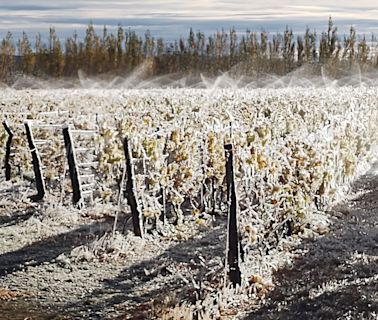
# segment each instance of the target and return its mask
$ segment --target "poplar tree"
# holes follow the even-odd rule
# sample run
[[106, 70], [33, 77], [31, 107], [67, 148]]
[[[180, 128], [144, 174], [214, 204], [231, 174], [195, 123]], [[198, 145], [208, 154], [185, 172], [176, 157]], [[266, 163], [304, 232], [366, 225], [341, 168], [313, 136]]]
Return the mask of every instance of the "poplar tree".
[[34, 70], [35, 56], [32, 49], [30, 42], [26, 33], [24, 31], [21, 38], [18, 42], [18, 51], [20, 59], [20, 71], [24, 74], [32, 74], [33, 70]]
[[15, 46], [14, 48], [12, 33], [8, 32], [3, 40], [2, 40], [0, 48], [0, 80], [5, 82], [9, 82], [11, 79], [12, 73], [14, 69], [14, 64]]
[[55, 28], [50, 28], [49, 37], [49, 55], [48, 53], [49, 61], [49, 75], [54, 77], [58, 77], [62, 76], [64, 68], [64, 56], [62, 52], [61, 45], [60, 41], [56, 33]]
[[64, 67], [63, 74], [67, 77], [76, 76], [78, 71], [78, 48], [77, 35], [76, 31], [75, 31], [72, 37], [67, 38], [65, 42], [64, 59]]
[[95, 32], [94, 27], [92, 21], [88, 26], [86, 30], [86, 35], [84, 41], [83, 49], [84, 49], [83, 55], [84, 55], [83, 60], [85, 61], [82, 61], [85, 72], [89, 74], [93, 74], [94, 73], [94, 69], [95, 47]]
[[117, 68], [118, 70], [122, 69], [124, 65], [123, 60], [123, 43], [125, 38], [124, 33], [124, 31], [121, 25], [118, 26], [117, 35], [117, 58], [116, 62]]

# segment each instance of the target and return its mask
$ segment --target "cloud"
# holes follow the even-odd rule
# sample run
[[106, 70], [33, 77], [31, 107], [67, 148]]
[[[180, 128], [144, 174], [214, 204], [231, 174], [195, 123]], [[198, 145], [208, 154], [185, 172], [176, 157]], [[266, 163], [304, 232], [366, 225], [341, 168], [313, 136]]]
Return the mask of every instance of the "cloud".
[[238, 29], [264, 29], [275, 32], [276, 28], [287, 25], [304, 30], [306, 25], [323, 30], [330, 15], [334, 18], [337, 25], [346, 25], [355, 24], [361, 27], [359, 31], [364, 32], [375, 27], [375, 23], [378, 12], [378, 5], [376, 1], [366, 0], [358, 1], [344, 0], [342, 6], [330, 5], [328, 0], [309, 1], [271, 0], [257, 0], [253, 1], [239, 0], [230, 1], [222, 0], [183, 0], [179, 1], [167, 0], [126, 0], [122, 1], [76, 0], [55, 1], [51, 0], [25, 0], [21, 4], [13, 3], [1, 4], [0, 9], [0, 37], [8, 30], [15, 32], [46, 32], [50, 26], [55, 26], [58, 31], [62, 29], [62, 35], [84, 28], [90, 21], [99, 26], [106, 24], [110, 29], [115, 28], [120, 22], [123, 26], [142, 31], [147, 29], [166, 38], [175, 38], [186, 33], [191, 25], [196, 30], [200, 29], [207, 33], [234, 25]]

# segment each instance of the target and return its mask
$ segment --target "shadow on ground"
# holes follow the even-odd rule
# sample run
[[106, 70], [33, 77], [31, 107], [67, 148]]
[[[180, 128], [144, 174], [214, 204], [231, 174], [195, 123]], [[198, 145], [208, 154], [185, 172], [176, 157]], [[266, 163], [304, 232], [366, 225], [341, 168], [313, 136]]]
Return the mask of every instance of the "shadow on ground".
[[[206, 277], [205, 273], [212, 269], [214, 277], [222, 276], [222, 266], [225, 249], [226, 223], [225, 219], [219, 218], [217, 222], [218, 228], [203, 232], [200, 238], [189, 239], [171, 247], [158, 256], [132, 265], [121, 272], [117, 277], [105, 280], [102, 289], [94, 291], [77, 304], [66, 305], [64, 308], [67, 315], [72, 317], [79, 314], [91, 319], [104, 319], [103, 310], [113, 311], [118, 305], [122, 305], [126, 302], [128, 307], [119, 307], [120, 319], [155, 319], [154, 308], [159, 308], [166, 297], [175, 297], [178, 303], [184, 300], [194, 302], [202, 292], [197, 290], [191, 280], [192, 278], [198, 284]], [[170, 264], [179, 265], [185, 265], [191, 272], [181, 274], [191, 282], [187, 283], [169, 269]], [[214, 265], [203, 266], [198, 257], [202, 257], [206, 261], [215, 260]], [[146, 274], [145, 270], [155, 270], [150, 274]], [[116, 317], [113, 312], [113, 319]]]
[[[202, 292], [195, 289], [190, 275], [185, 273], [181, 275], [190, 282], [187, 283], [170, 269], [170, 265], [184, 265], [184, 272], [189, 269], [194, 281], [198, 283], [202, 280], [205, 272], [219, 269], [219, 263], [213, 266], [201, 266], [200, 255], [206, 262], [214, 259], [219, 262], [223, 260], [225, 249], [226, 222], [225, 218], [219, 217], [215, 223], [215, 228], [205, 230], [201, 233], [201, 237], [179, 242], [159, 255], [149, 260], [145, 260], [127, 267], [115, 277], [104, 280], [102, 288], [89, 294], [76, 303], [56, 306], [43, 317], [42, 309], [46, 307], [34, 305], [35, 314], [32, 307], [37, 301], [20, 301], [10, 302], [8, 306], [2, 306], [3, 317], [8, 312], [9, 316], [4, 319], [16, 319], [15, 315], [20, 314], [20, 320], [24, 314], [23, 311], [30, 307], [30, 315], [35, 315], [39, 319], [104, 319], [104, 310], [114, 310], [115, 305], [123, 305], [126, 301], [129, 306], [121, 308], [120, 314], [133, 314], [132, 319], [148, 319], [154, 308], [154, 303], [160, 303], [168, 296], [176, 296], [178, 301], [184, 299], [194, 301]], [[71, 252], [76, 247], [87, 244], [110, 230], [108, 222], [102, 220], [88, 225], [83, 225], [71, 231], [42, 239], [20, 249], [0, 255], [0, 278], [24, 269], [25, 266], [32, 267], [41, 265], [46, 262], [51, 262], [63, 253]], [[0, 217], [0, 226], [14, 224], [27, 220], [32, 216], [34, 212], [21, 213], [21, 212], [9, 217]], [[149, 275], [145, 270], [152, 271]]]
[[6, 216], [0, 216], [0, 227], [8, 227], [20, 223], [29, 219], [33, 214], [33, 212], [31, 211], [26, 212], [22, 211], [17, 211], [19, 212], [12, 213], [12, 215]]
[[[334, 215], [334, 223], [332, 232], [320, 238], [304, 240], [296, 250], [304, 253], [289, 266], [276, 272], [274, 281], [276, 286], [269, 296], [265, 305], [259, 309], [251, 312], [243, 319], [377, 319], [374, 312], [378, 313], [378, 218], [378, 176], [365, 175], [354, 183], [354, 191], [360, 191], [360, 195], [353, 199]], [[166, 296], [178, 296], [178, 302], [183, 297], [193, 301], [200, 292], [196, 291], [189, 274], [182, 274], [189, 282], [182, 279], [170, 271], [169, 264], [182, 265], [190, 269], [196, 283], [200, 282], [201, 276], [210, 269], [200, 264], [199, 255], [207, 261], [215, 258], [219, 263], [224, 257], [225, 221], [217, 220], [218, 227], [203, 233], [201, 238], [196, 238], [178, 243], [157, 257], [134, 264], [124, 269], [117, 277], [105, 280], [102, 288], [83, 297], [81, 301], [64, 306], [64, 311], [57, 316], [49, 319], [104, 319], [105, 310], [110, 311], [116, 316], [115, 310], [121, 306], [122, 319], [152, 319], [151, 311], [156, 303], [161, 303]], [[0, 255], [0, 277], [20, 269], [27, 261], [32, 265], [39, 265], [90, 241], [99, 234], [104, 222], [98, 222], [60, 235], [48, 238], [16, 251]], [[218, 265], [210, 266], [216, 273]]]
[[[100, 235], [109, 230], [109, 226], [106, 222], [102, 221], [88, 225], [84, 225], [74, 230], [49, 237], [33, 243], [18, 250], [5, 253], [0, 255], [0, 278], [7, 275], [23, 269], [26, 263], [29, 266], [37, 266], [42, 264], [42, 263], [51, 261], [63, 253], [69, 252], [76, 247], [86, 244], [93, 240]], [[16, 216], [14, 220], [26, 220], [27, 216], [20, 218]]]
[[343, 206], [344, 209], [337, 213], [335, 207], [335, 222], [332, 232], [327, 235], [317, 239], [304, 241], [298, 249], [302, 250], [306, 253], [298, 258], [292, 265], [276, 272], [274, 280], [276, 287], [269, 296], [265, 305], [260, 309], [249, 314], [245, 319], [369, 319], [378, 319], [378, 279], [377, 275], [378, 265], [378, 176], [368, 175], [363, 176], [354, 183], [353, 189], [361, 194]]

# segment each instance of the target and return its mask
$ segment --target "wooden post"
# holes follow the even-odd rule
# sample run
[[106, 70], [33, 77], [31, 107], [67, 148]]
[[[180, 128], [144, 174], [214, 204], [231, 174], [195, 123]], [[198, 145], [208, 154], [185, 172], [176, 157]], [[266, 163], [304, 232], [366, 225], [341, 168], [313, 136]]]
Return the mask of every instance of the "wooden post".
[[6, 131], [8, 135], [8, 139], [6, 143], [6, 150], [4, 163], [5, 175], [6, 181], [12, 180], [11, 179], [11, 168], [10, 161], [11, 153], [11, 149], [13, 137], [13, 133], [8, 124], [6, 120], [4, 120], [2, 124], [3, 124], [4, 128]]
[[[167, 221], [166, 212], [166, 187], [160, 184], [160, 188], [159, 197], [161, 198], [162, 210], [162, 211], [159, 217], [160, 221], [165, 225]], [[167, 153], [168, 137], [166, 135], [163, 151], [163, 156], [164, 158]], [[166, 157], [164, 160], [164, 164], [163, 165], [167, 167], [168, 166], [168, 162]]]
[[33, 196], [29, 197], [32, 201], [37, 202], [42, 200], [45, 194], [45, 183], [43, 177], [41, 162], [40, 157], [38, 151], [35, 146], [34, 141], [34, 139], [32, 131], [28, 122], [25, 122], [25, 126], [28, 143], [32, 156], [32, 161], [35, 177], [36, 186], [37, 190], [37, 194]]
[[212, 205], [211, 203], [212, 209], [212, 215], [215, 215], [216, 211], [216, 192], [215, 183], [215, 179], [214, 175], [211, 179], [211, 197]]
[[159, 219], [163, 224], [164, 226], [166, 223], [166, 217], [165, 213], [166, 201], [166, 194], [165, 187], [163, 187], [160, 183], [159, 186], [159, 192], [158, 196], [160, 200], [159, 199], [159, 203], [161, 203], [162, 207], [163, 208], [159, 217]]
[[239, 266], [239, 246], [237, 226], [237, 205], [235, 185], [234, 179], [233, 156], [233, 149], [232, 144], [228, 144], [224, 146], [226, 159], [226, 175], [227, 189], [228, 211], [228, 239], [227, 262], [229, 267], [228, 272], [229, 278], [233, 285], [241, 284], [241, 274]]
[[82, 197], [78, 169], [76, 160], [76, 156], [73, 145], [72, 138], [68, 125], [63, 128], [63, 133], [64, 141], [66, 152], [67, 162], [68, 162], [70, 178], [73, 192], [73, 196], [72, 200], [75, 205], [81, 201]]
[[132, 218], [134, 233], [137, 236], [143, 237], [142, 226], [143, 225], [141, 215], [139, 211], [138, 205], [135, 193], [135, 186], [132, 167], [131, 160], [131, 152], [128, 137], [125, 137], [124, 142], [124, 150], [126, 162], [126, 172], [127, 178], [126, 187], [124, 191], [124, 195], [129, 205], [131, 210]]
[[204, 145], [200, 145], [199, 148], [200, 157], [202, 174], [203, 179], [202, 180], [200, 191], [200, 210], [201, 212], [205, 211], [205, 205], [204, 196], [206, 187], [205, 184], [206, 181], [205, 176], [206, 171], [205, 168], [205, 147], [202, 146]]

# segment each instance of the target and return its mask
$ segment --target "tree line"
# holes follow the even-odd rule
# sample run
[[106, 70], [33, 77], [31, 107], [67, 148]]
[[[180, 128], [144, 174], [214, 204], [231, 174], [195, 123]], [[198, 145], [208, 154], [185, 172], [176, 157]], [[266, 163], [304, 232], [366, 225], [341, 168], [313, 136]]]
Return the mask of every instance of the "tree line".
[[116, 33], [110, 33], [105, 26], [101, 34], [97, 34], [92, 23], [88, 25], [84, 39], [79, 40], [77, 33], [61, 42], [54, 28], [50, 28], [47, 42], [42, 40], [41, 35], [37, 36], [33, 47], [25, 31], [16, 42], [11, 33], [7, 33], [0, 45], [0, 81], [10, 83], [19, 75], [28, 75], [44, 78], [76, 78], [80, 69], [89, 75], [112, 74], [125, 75], [144, 63], [148, 66], [147, 70], [149, 77], [167, 74], [196, 75], [200, 73], [212, 77], [222, 72], [235, 72], [254, 77], [264, 74], [284, 75], [305, 64], [314, 66], [314, 72], [318, 72], [322, 66], [327, 66], [336, 78], [340, 69], [344, 70], [357, 63], [365, 70], [378, 67], [378, 57], [374, 52], [372, 43], [369, 44], [365, 37], [357, 39], [355, 27], [351, 27], [349, 34], [341, 39], [337, 33], [337, 28], [330, 17], [328, 24], [328, 30], [319, 34], [307, 28], [304, 34], [296, 36], [288, 27], [282, 32], [269, 37], [267, 32], [252, 32], [248, 30], [242, 35], [238, 34], [234, 28], [228, 31], [222, 30], [208, 37], [201, 31], [195, 32], [191, 28], [187, 39], [182, 38], [171, 42], [166, 42], [161, 38], [154, 38], [148, 30], [142, 37], [130, 29], [125, 30], [120, 24]]

